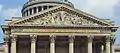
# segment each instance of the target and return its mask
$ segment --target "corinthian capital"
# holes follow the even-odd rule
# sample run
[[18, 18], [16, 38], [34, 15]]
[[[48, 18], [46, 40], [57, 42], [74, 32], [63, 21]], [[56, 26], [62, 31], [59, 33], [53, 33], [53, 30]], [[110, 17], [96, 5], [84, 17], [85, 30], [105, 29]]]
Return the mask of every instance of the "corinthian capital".
[[115, 36], [111, 36], [111, 41], [114, 45], [115, 40], [116, 40]]
[[16, 41], [17, 39], [17, 35], [10, 35], [11, 39], [11, 41]]
[[69, 40], [70, 44], [72, 42], [74, 42], [75, 36], [73, 35], [69, 35]]
[[111, 41], [111, 37], [110, 36], [106, 36], [106, 42], [110, 42]]
[[5, 35], [4, 39], [5, 43], [8, 43], [10, 38], [8, 35]]
[[88, 36], [87, 35], [88, 42], [92, 42], [94, 37], [95, 36], [90, 36], [92, 35]]
[[50, 40], [53, 44], [55, 41], [56, 36], [54, 35], [50, 35]]
[[30, 35], [32, 43], [34, 41], [36, 41], [37, 37], [37, 35]]

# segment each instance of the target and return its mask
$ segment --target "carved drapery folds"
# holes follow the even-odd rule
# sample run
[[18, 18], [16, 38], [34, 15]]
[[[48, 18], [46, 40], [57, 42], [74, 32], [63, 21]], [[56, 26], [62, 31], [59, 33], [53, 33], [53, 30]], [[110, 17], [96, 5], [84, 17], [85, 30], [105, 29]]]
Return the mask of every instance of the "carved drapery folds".
[[70, 25], [68, 26], [73, 25], [97, 25], [99, 24], [95, 23], [92, 21], [85, 19], [82, 17], [80, 17], [76, 15], [74, 15], [64, 11], [59, 11], [55, 13], [50, 13], [47, 15], [38, 19], [34, 20], [30, 20], [29, 22], [25, 22], [24, 24], [31, 25]]

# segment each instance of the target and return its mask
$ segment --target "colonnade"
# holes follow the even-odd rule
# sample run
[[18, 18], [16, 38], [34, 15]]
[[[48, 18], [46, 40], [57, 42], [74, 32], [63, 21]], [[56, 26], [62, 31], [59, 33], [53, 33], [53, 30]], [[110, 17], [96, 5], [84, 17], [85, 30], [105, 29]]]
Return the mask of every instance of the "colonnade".
[[[101, 53], [114, 53], [114, 39], [111, 40], [111, 37], [110, 36], [106, 36], [105, 46], [104, 47], [105, 49], [104, 50], [105, 50], [105, 52], [101, 52]], [[10, 42], [11, 42], [11, 47], [10, 48], [11, 48], [11, 53], [18, 53], [16, 52], [16, 41], [18, 40], [16, 38], [17, 36], [16, 35], [11, 35], [11, 39], [10, 39], [11, 41]], [[36, 53], [36, 42], [37, 40], [36, 39], [37, 39], [37, 35], [30, 35], [31, 38], [31, 53]], [[93, 53], [93, 39], [94, 39], [94, 36], [87, 36], [87, 39], [88, 41], [87, 42], [88, 44], [87, 45], [88, 46], [88, 53]], [[75, 36], [72, 35], [68, 36], [69, 37], [69, 53], [74, 53], [74, 39], [75, 39]], [[50, 53], [55, 53], [55, 38], [57, 37], [53, 35], [49, 36], [50, 37]], [[7, 38], [5, 38], [5, 53], [9, 53], [9, 44], [8, 44], [8, 39]], [[102, 48], [102, 45], [101, 48]], [[111, 41], [113, 41], [111, 42]]]
[[39, 7], [34, 7], [27, 10], [23, 12], [23, 16], [28, 16], [38, 12], [42, 11], [46, 9], [52, 8], [54, 6], [37, 6]]

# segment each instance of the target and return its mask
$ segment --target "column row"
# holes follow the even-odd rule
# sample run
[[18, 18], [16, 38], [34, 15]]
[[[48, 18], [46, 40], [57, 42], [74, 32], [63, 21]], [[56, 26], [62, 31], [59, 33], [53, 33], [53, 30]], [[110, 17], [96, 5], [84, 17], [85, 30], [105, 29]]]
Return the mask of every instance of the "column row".
[[[105, 45], [106, 47], [105, 47], [106, 49], [105, 49], [105, 53], [111, 53], [111, 49], [112, 49], [112, 53], [114, 53], [114, 50], [113, 50], [114, 48], [113, 47], [114, 47], [114, 44], [113, 43], [111, 44], [111, 41], [110, 41], [111, 37], [109, 36], [106, 37], [106, 45]], [[36, 39], [37, 39], [37, 35], [30, 35], [31, 38], [31, 53], [36, 53]], [[16, 35], [11, 35], [11, 53], [16, 53], [16, 41], [17, 41], [16, 38], [17, 36]], [[69, 53], [74, 53], [74, 39], [75, 39], [75, 36], [73, 36], [71, 35], [69, 36]], [[55, 39], [56, 37], [53, 35], [50, 36], [50, 53], [55, 53]], [[88, 40], [88, 53], [94, 53], [92, 52], [93, 50], [92, 50], [92, 43], [93, 43], [93, 39], [95, 38], [93, 36], [88, 36], [87, 39]], [[6, 41], [5, 41], [5, 53], [10, 53], [8, 51], [9, 50], [9, 47], [8, 47], [8, 39], [5, 39]], [[110, 45], [112, 45], [110, 46]], [[103, 53], [101, 52], [101, 53]], [[111, 47], [112, 46], [112, 47]]]
[[38, 7], [34, 7], [29, 9], [24, 12], [23, 11], [23, 16], [28, 16], [38, 12], [42, 11], [46, 9], [52, 8], [54, 6], [40, 6]]

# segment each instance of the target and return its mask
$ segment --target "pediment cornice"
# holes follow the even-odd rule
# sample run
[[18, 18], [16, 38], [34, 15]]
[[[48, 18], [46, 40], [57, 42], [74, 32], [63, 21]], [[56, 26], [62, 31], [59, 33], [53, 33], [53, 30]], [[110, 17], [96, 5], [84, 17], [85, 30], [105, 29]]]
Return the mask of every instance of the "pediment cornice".
[[[45, 10], [36, 14], [30, 16], [22, 19], [20, 20], [19, 20], [9, 23], [9, 25], [19, 25], [17, 26], [25, 24], [26, 26], [27, 24], [25, 23], [30, 23], [31, 20], [32, 22], [33, 23], [37, 22], [38, 24], [35, 24], [39, 26], [39, 24], [40, 22], [41, 23], [42, 20], [39, 19], [45, 18], [43, 19], [48, 19], [45, 17], [51, 17], [49, 16], [53, 17], [52, 16], [54, 17], [60, 13], [60, 14], [64, 14], [59, 16], [63, 16], [68, 14], [70, 19], [71, 18], [76, 17], [75, 19], [79, 21], [73, 21], [75, 22], [81, 21], [79, 22], [78, 25], [72, 25], [75, 26], [81, 26], [79, 24], [81, 24], [80, 22], [84, 22], [84, 24], [88, 23], [89, 26], [95, 26], [93, 25], [100, 26], [112, 26], [114, 25], [104, 20], [102, 20], [94, 16], [88, 14], [79, 10], [75, 9], [71, 7], [65, 6], [57, 6], [59, 7], [50, 8], [52, 9]], [[68, 25], [72, 26], [71, 23], [62, 24], [61, 24], [62, 22], [59, 24], [62, 25], [62, 26], [65, 25], [70, 26]], [[52, 22], [51, 26], [55, 25], [57, 24], [53, 24]], [[29, 25], [32, 26], [33, 25], [34, 26], [36, 25], [32, 24]], [[40, 24], [41, 26], [45, 26], [43, 25], [42, 25]], [[59, 20], [58, 20], [59, 22], [61, 21]], [[65, 23], [67, 21], [63, 22]], [[39, 22], [36, 21], [38, 20]], [[74, 20], [70, 20], [72, 21]], [[46, 25], [48, 25], [47, 23]], [[57, 26], [59, 26], [58, 24]], [[57, 20], [56, 21], [57, 23]]]

